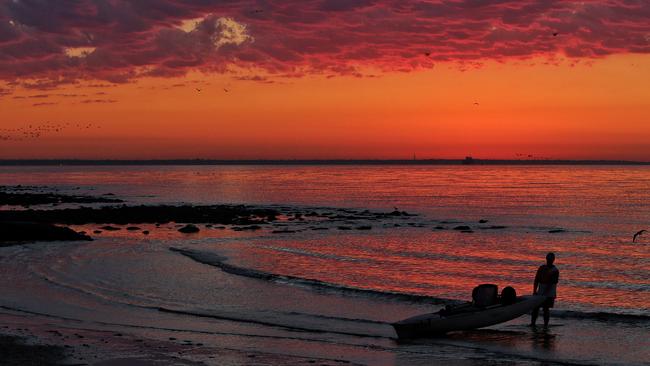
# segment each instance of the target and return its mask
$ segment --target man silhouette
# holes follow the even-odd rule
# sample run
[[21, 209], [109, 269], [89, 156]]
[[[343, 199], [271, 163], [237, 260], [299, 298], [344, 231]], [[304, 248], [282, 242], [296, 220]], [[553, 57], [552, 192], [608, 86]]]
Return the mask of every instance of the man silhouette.
[[[556, 288], [559, 278], [559, 270], [554, 264], [555, 257], [554, 253], [550, 252], [546, 255], [546, 264], [539, 267], [536, 274], [534, 282], [533, 294], [548, 297], [542, 305], [543, 309], [544, 327], [547, 327], [550, 319], [550, 311], [549, 309], [553, 307], [556, 296]], [[531, 320], [531, 325], [535, 326], [539, 311], [539, 307], [533, 310]]]

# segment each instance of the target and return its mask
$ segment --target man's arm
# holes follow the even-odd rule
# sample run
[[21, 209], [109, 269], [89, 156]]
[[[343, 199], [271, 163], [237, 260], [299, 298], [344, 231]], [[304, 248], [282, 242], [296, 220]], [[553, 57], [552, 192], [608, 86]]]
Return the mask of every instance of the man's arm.
[[535, 295], [537, 291], [537, 289], [539, 282], [541, 267], [537, 269], [537, 271], [535, 276], [533, 288], [533, 295]]

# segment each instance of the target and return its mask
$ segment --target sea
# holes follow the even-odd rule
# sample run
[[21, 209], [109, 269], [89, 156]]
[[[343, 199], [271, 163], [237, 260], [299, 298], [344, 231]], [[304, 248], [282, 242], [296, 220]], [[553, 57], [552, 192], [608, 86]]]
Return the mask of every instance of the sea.
[[[153, 339], [181, 339], [231, 350], [276, 355], [278, 360], [306, 357], [322, 364], [405, 365], [507, 363], [511, 364], [650, 365], [650, 232], [632, 241], [635, 232], [650, 228], [650, 166], [548, 165], [245, 165], [207, 166], [50, 166], [0, 167], [0, 185], [44, 186], [63, 194], [113, 195], [129, 205], [186, 204], [234, 204], [318, 212], [403, 212], [411, 214], [378, 221], [306, 222], [287, 216], [279, 217], [284, 233], [268, 225], [259, 230], [234, 231], [231, 227], [204, 227], [196, 235], [178, 233], [178, 223], [136, 225], [151, 234], [125, 230], [92, 234], [94, 242], [36, 243], [0, 248], [0, 311], [21, 312], [63, 326], [70, 324], [87, 329], [119, 331]], [[485, 283], [514, 287], [519, 295], [531, 294], [535, 272], [549, 251], [555, 253], [560, 275], [557, 298], [548, 329], [529, 326], [529, 315], [488, 328], [426, 339], [399, 340], [390, 324], [413, 315], [434, 312], [451, 303], [470, 300], [473, 287]], [[82, 225], [73, 228], [91, 233], [101, 225]], [[453, 230], [459, 226], [469, 226], [469, 230]], [[205, 365], [219, 362], [201, 359]]]

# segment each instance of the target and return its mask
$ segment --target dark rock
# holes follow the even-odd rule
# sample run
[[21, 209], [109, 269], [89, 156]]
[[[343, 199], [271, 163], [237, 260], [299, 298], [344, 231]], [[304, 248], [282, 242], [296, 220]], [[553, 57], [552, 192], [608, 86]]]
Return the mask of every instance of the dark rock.
[[494, 225], [490, 225], [492, 226], [483, 227], [479, 227], [480, 229], [485, 230], [492, 230], [503, 229], [507, 228], [506, 226]]
[[479, 223], [486, 223], [489, 221], [485, 219], [481, 219], [480, 218]]
[[338, 228], [337, 226], [338, 230], [351, 230], [351, 227], [343, 226], [338, 226]]
[[271, 232], [275, 234], [282, 233], [294, 233], [297, 231], [291, 230], [286, 229], [284, 230], [274, 230]]
[[100, 229], [108, 231], [116, 231], [121, 230], [121, 228], [108, 225], [100, 228]]
[[91, 223], [106, 224], [133, 224], [178, 222], [198, 224], [212, 224], [257, 225], [265, 223], [253, 217], [267, 217], [271, 214], [276, 215], [278, 211], [262, 208], [250, 208], [243, 206], [217, 205], [211, 206], [169, 206], [165, 205], [149, 206], [145, 205], [135, 206], [122, 205], [96, 208], [8, 211], [0, 211], [0, 221], [21, 221], [51, 223], [58, 223], [72, 225], [78, 225]]
[[145, 230], [141, 232], [145, 235], [149, 235], [150, 232], [147, 230]]
[[312, 228], [310, 229], [316, 231], [321, 230], [330, 230], [326, 227], [313, 227], [315, 228]]
[[471, 230], [463, 230], [460, 232], [465, 233], [473, 233], [473, 231]]
[[550, 233], [563, 233], [567, 231], [563, 229], [562, 229], [554, 229], [547, 231]]
[[91, 241], [92, 238], [84, 234], [79, 233], [69, 228], [57, 226], [50, 224], [27, 222], [0, 221], [0, 243], [13, 242], [51, 241]]
[[94, 234], [98, 234], [102, 233], [102, 230], [94, 230], [93, 232]]
[[262, 227], [258, 225], [249, 225], [251, 226], [236, 227], [232, 227], [232, 230], [235, 231], [243, 231], [252, 230], [252, 231], [261, 229]]
[[452, 229], [455, 230], [464, 231], [471, 230], [471, 227], [464, 225], [460, 225], [462, 226], [457, 226]]
[[133, 231], [138, 231], [142, 229], [136, 226], [130, 226], [126, 228], [126, 230]]
[[66, 355], [66, 350], [70, 348], [69, 345], [58, 346], [38, 344], [25, 338], [9, 335], [0, 335], [0, 353], [1, 359], [0, 364], [9, 366], [26, 365], [62, 365], [67, 364]]
[[71, 203], [118, 203], [123, 202], [122, 200], [110, 198], [79, 195], [70, 195], [51, 193], [17, 193], [10, 187], [0, 187], [0, 205], [13, 205], [17, 206], [22, 205], [39, 205], [48, 204]]
[[445, 227], [441, 226], [437, 226], [433, 229], [440, 230], [444, 230], [447, 228]]
[[368, 225], [364, 225], [366, 226], [360, 226], [356, 227], [356, 230], [371, 230], [372, 228], [372, 226]]
[[188, 233], [186, 234], [192, 233], [196, 233], [200, 231], [200, 229], [196, 226], [192, 224], [188, 224], [178, 229], [179, 232], [184, 233]]

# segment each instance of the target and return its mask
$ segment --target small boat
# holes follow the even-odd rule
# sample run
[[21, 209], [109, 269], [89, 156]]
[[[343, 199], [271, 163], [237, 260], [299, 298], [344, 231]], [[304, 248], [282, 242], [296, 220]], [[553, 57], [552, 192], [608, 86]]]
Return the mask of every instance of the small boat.
[[487, 306], [478, 306], [474, 303], [467, 303], [447, 308], [435, 313], [425, 314], [412, 317], [392, 324], [396, 331], [399, 338], [414, 338], [441, 335], [449, 332], [476, 329], [502, 323], [514, 319], [525, 314], [542, 305], [546, 298], [545, 296], [529, 295], [516, 297], [514, 302], [507, 304], [499, 303]]
[[466, 156], [464, 160], [461, 161], [462, 164], [466, 165], [470, 165], [475, 163], [475, 160], [470, 156]]

